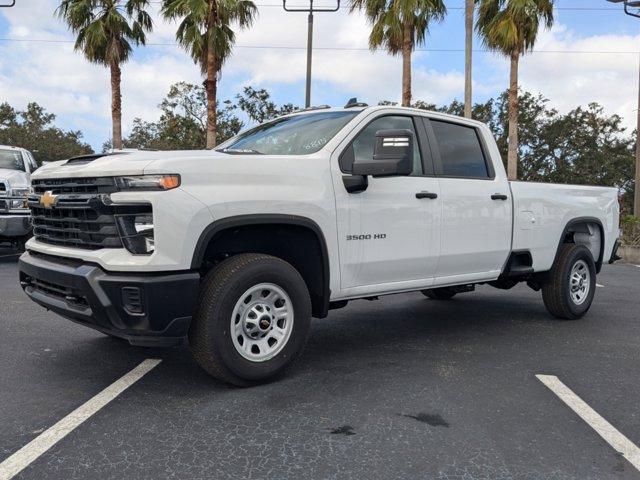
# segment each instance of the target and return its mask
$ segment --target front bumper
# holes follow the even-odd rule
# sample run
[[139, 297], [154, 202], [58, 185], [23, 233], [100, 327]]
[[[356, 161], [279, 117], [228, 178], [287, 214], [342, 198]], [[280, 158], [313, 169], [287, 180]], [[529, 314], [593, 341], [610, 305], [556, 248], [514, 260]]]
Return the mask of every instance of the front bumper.
[[38, 304], [68, 319], [111, 335], [127, 339], [132, 345], [155, 346], [171, 346], [183, 343], [196, 305], [200, 279], [199, 273], [193, 272], [133, 274], [107, 272], [98, 266], [73, 259], [39, 254], [35, 252], [25, 252], [19, 260], [20, 281], [25, 293]]
[[30, 216], [27, 214], [23, 215], [15, 214], [0, 214], [0, 237], [6, 238], [13, 237], [22, 237], [31, 233], [31, 225]]

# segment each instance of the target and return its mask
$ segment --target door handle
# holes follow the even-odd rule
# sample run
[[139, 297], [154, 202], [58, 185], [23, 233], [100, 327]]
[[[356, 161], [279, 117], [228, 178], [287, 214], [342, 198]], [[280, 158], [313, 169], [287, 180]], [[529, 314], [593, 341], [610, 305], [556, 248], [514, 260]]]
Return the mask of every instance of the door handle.
[[428, 198], [429, 199], [435, 199], [439, 196], [435, 193], [423, 191], [415, 194], [415, 197], [418, 199]]
[[496, 194], [491, 195], [491, 199], [494, 200], [507, 200], [508, 198], [508, 196], [504, 194], [500, 194], [496, 193]]

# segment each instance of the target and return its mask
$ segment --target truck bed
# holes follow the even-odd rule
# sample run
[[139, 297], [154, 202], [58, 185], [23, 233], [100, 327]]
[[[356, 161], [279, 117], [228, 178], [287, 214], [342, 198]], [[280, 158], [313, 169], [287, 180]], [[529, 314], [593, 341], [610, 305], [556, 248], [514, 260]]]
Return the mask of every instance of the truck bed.
[[[618, 236], [619, 228], [617, 221], [619, 217], [618, 192], [615, 188], [514, 181], [509, 183], [512, 192], [514, 221], [512, 250], [530, 250], [533, 258], [533, 267], [535, 271], [547, 271], [552, 266], [559, 242], [567, 225], [579, 219], [594, 219], [593, 225], [601, 224], [604, 236], [603, 263], [608, 261], [615, 241]], [[594, 243], [592, 253], [597, 261], [600, 248], [598, 243]]]

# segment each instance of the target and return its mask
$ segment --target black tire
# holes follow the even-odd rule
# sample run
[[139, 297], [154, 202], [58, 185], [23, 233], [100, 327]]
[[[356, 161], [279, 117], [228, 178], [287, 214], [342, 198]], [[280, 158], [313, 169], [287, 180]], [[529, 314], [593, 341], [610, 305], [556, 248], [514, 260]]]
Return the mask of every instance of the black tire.
[[[542, 289], [543, 301], [548, 311], [556, 318], [569, 320], [578, 319], [584, 316], [592, 304], [596, 288], [596, 266], [590, 250], [585, 245], [563, 244], [560, 248], [557, 258]], [[586, 264], [589, 276], [589, 287], [584, 298], [578, 305], [571, 294], [571, 271], [580, 260]]]
[[[225, 382], [238, 386], [249, 386], [267, 382], [283, 374], [303, 350], [310, 329], [311, 303], [307, 286], [298, 271], [288, 263], [278, 258], [262, 254], [240, 254], [223, 261], [207, 274], [201, 286], [198, 307], [189, 331], [189, 343], [193, 356], [200, 366], [212, 376]], [[278, 286], [287, 293], [293, 305], [294, 318], [292, 330], [284, 347], [272, 358], [259, 362], [248, 360], [239, 353], [234, 344], [231, 333], [231, 320], [236, 303], [248, 289], [262, 283], [271, 283]]]
[[430, 289], [422, 290], [421, 293], [431, 299], [438, 300], [448, 300], [454, 297], [457, 293], [453, 288], [449, 287], [441, 287], [443, 288]]

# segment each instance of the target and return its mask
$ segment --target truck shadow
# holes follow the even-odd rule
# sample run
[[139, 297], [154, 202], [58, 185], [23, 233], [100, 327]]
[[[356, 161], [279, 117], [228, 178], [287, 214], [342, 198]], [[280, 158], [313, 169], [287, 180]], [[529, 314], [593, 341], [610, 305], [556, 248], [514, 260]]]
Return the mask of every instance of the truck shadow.
[[[332, 311], [327, 319], [314, 319], [307, 346], [295, 368], [277, 382], [249, 389], [264, 392], [275, 392], [283, 386], [296, 387], [306, 399], [305, 389], [310, 395], [316, 383], [328, 382], [347, 390], [361, 388], [360, 382], [371, 383], [371, 376], [402, 378], [410, 379], [418, 365], [426, 375], [432, 368], [435, 373], [444, 360], [464, 361], [480, 352], [518, 349], [520, 344], [529, 343], [532, 329], [552, 335], [554, 330], [538, 295], [510, 295], [496, 291], [475, 298], [473, 293], [462, 295], [451, 301], [441, 302], [427, 299], [418, 293], [391, 296], [376, 302], [358, 301], [341, 310]], [[83, 364], [97, 358], [109, 358], [109, 362], [121, 363], [125, 372], [146, 358], [158, 358], [164, 361], [145, 381], [145, 392], [180, 397], [203, 398], [215, 393], [224, 396], [247, 390], [231, 387], [208, 376], [193, 360], [187, 346], [164, 349], [133, 347], [125, 341], [105, 336], [97, 336], [58, 354], [59, 374], [66, 376], [70, 374], [65, 365], [78, 365], [78, 359], [85, 357]]]

